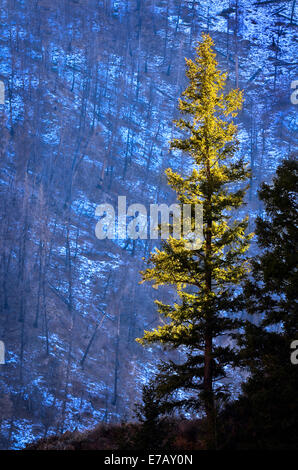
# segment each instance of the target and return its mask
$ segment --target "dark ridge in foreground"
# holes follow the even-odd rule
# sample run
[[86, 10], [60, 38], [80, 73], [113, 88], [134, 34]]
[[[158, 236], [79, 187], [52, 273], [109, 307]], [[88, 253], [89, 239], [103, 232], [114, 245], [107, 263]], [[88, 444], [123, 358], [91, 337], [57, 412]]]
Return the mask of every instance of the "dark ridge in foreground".
[[[75, 431], [72, 432], [68, 431], [60, 435], [54, 435], [47, 438], [40, 439], [27, 445], [25, 450], [146, 450], [146, 446], [141, 442], [140, 437], [141, 426], [136, 423], [129, 423], [127, 424], [100, 424], [95, 429], [83, 432]], [[167, 422], [167, 428], [169, 431], [167, 436], [158, 436], [159, 441], [159, 450], [165, 449], [184, 450], [204, 450], [204, 441], [200, 439], [200, 431], [202, 428], [199, 420], [194, 420], [188, 421], [184, 420], [180, 421], [173, 420]], [[148, 443], [154, 442], [149, 438]], [[155, 442], [154, 449], [158, 446]]]

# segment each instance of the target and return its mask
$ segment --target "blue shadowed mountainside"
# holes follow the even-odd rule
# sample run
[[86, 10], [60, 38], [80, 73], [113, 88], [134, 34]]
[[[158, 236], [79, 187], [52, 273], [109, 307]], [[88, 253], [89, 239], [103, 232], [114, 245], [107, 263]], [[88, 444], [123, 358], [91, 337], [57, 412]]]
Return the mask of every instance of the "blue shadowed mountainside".
[[[256, 193], [262, 181], [270, 181], [282, 159], [296, 151], [295, 142], [298, 127], [297, 106], [291, 102], [291, 83], [297, 79], [297, 8], [295, 1], [207, 0], [130, 0], [124, 1], [98, 0], [2, 0], [0, 12], [0, 77], [5, 87], [5, 104], [0, 105], [1, 142], [0, 193], [0, 338], [5, 344], [5, 364], [0, 366], [1, 448], [19, 449], [32, 440], [60, 432], [89, 429], [101, 422], [115, 423], [132, 418], [135, 401], [140, 397], [142, 386], [156, 369], [158, 361], [169, 354], [158, 347], [144, 349], [134, 340], [159, 322], [154, 303], [156, 292], [148, 285], [139, 285], [145, 260], [158, 242], [154, 240], [98, 240], [95, 235], [97, 205], [105, 203], [117, 207], [118, 196], [126, 196], [127, 204], [140, 203], [145, 205], [175, 202], [175, 195], [167, 184], [164, 172], [169, 166], [183, 174], [189, 167], [189, 158], [169, 149], [169, 141], [179, 134], [172, 121], [178, 117], [177, 100], [186, 86], [185, 58], [192, 58], [202, 32], [209, 32], [214, 42], [220, 69], [228, 73], [227, 86], [244, 90], [244, 106], [237, 118], [241, 153], [253, 171], [242, 215], [250, 215], [249, 229], [253, 231], [255, 218], [263, 214], [263, 206]], [[164, 287], [157, 293], [160, 300], [171, 300], [173, 293]], [[175, 351], [170, 356], [179, 361], [179, 353]], [[255, 253], [257, 248], [253, 241], [250, 253]], [[236, 395], [239, 380], [234, 377]]]

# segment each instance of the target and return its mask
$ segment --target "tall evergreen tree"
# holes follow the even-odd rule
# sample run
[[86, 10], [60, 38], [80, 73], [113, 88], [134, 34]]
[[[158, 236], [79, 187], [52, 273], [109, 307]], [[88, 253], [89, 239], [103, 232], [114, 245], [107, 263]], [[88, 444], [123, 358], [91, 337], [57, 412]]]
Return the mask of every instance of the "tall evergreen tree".
[[260, 326], [264, 327], [278, 325], [283, 328], [283, 333], [290, 338], [297, 334], [298, 321], [297, 298], [298, 275], [297, 271], [298, 251], [298, 207], [297, 202], [298, 180], [298, 161], [291, 157], [279, 166], [272, 185], [264, 183], [259, 192], [260, 199], [264, 202], [266, 215], [264, 218], [258, 217], [256, 221], [256, 233], [259, 248], [262, 250], [261, 254], [252, 260], [252, 273], [251, 280], [247, 282], [245, 290], [247, 311], [252, 314], [262, 313], [263, 317]]
[[[243, 392], [238, 402], [233, 405], [230, 411], [234, 413], [236, 425], [236, 440], [243, 445], [249, 444], [262, 449], [297, 449], [298, 441], [296, 428], [298, 420], [298, 402], [297, 398], [298, 382], [298, 366], [290, 361], [292, 352], [291, 345], [293, 341], [298, 340], [298, 268], [298, 161], [290, 157], [279, 166], [272, 184], [263, 184], [258, 194], [265, 205], [265, 215], [256, 220], [256, 234], [261, 254], [253, 259], [250, 280], [245, 284], [244, 295], [247, 312], [253, 316], [251, 320], [247, 322], [245, 334], [240, 336], [240, 344], [243, 348], [242, 352], [243, 364], [248, 367], [250, 374], [249, 378], [243, 386]], [[253, 435], [253, 443], [249, 441]]]
[[[210, 36], [203, 34], [203, 40], [197, 46], [195, 60], [186, 60], [189, 83], [179, 102], [179, 109], [184, 117], [175, 122], [184, 134], [184, 138], [172, 140], [171, 147], [183, 151], [192, 158], [193, 164], [187, 175], [181, 175], [169, 168], [166, 172], [169, 184], [176, 192], [179, 205], [190, 204], [193, 209], [191, 216], [191, 226], [194, 230], [196, 205], [203, 208], [203, 227], [204, 239], [201, 248], [190, 250], [186, 234], [179, 241], [171, 236], [163, 243], [162, 250], [156, 250], [150, 257], [150, 267], [143, 272], [143, 281], [154, 281], [155, 286], [170, 285], [176, 289], [180, 301], [171, 305], [156, 301], [159, 313], [166, 319], [163, 325], [151, 331], [145, 331], [144, 337], [137, 340], [143, 344], [159, 342], [173, 349], [180, 348], [185, 354], [185, 362], [178, 364], [172, 361], [162, 364], [156, 380], [159, 393], [164, 396], [168, 407], [182, 407], [205, 411], [207, 423], [206, 448], [216, 448], [216, 400], [222, 392], [216, 382], [226, 376], [227, 367], [235, 358], [235, 352], [230, 344], [224, 344], [219, 340], [241, 324], [240, 320], [235, 318], [236, 304], [236, 286], [247, 271], [245, 256], [251, 236], [246, 234], [248, 219], [236, 220], [232, 211], [242, 206], [246, 188], [241, 183], [248, 178], [249, 172], [242, 159], [236, 158], [235, 153], [238, 147], [237, 128], [233, 120], [242, 105], [242, 93], [238, 90], [232, 90], [225, 94], [226, 74], [219, 70], [212, 47], [213, 42]], [[184, 395], [174, 393], [184, 389]]]

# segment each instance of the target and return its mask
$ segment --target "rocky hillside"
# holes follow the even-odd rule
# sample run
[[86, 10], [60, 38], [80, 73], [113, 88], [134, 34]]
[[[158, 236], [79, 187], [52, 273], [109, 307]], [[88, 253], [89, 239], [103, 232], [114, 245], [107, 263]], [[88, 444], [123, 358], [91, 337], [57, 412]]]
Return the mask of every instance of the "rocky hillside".
[[[2, 0], [0, 14], [0, 77], [5, 87], [5, 104], [0, 106], [1, 141], [0, 190], [0, 338], [6, 346], [6, 364], [0, 366], [0, 447], [21, 448], [25, 443], [52, 433], [90, 428], [99, 422], [113, 422], [130, 417], [141, 387], [163, 353], [158, 348], [144, 350], [134, 340], [144, 329], [154, 326], [158, 320], [153, 301], [155, 294], [149, 286], [139, 285], [139, 271], [144, 265], [144, 259], [157, 243], [153, 240], [98, 240], [95, 235], [95, 206], [104, 202], [117, 206], [118, 195], [127, 196], [127, 203], [167, 203], [175, 198], [166, 185], [164, 170], [169, 166], [185, 171], [188, 160], [168, 150], [168, 142], [176, 131], [171, 121], [177, 116], [177, 99], [185, 87], [184, 58], [192, 56], [202, 31], [209, 31], [215, 42], [218, 61], [222, 69], [227, 71], [229, 87], [239, 87], [244, 90], [245, 106], [238, 119], [241, 152], [251, 165], [253, 174], [245, 212], [249, 212], [252, 228], [255, 215], [263, 210], [255, 194], [260, 182], [269, 179], [282, 158], [295, 151], [294, 140], [297, 129], [297, 106], [291, 102], [291, 82], [297, 78], [297, 1], [197, 0]], [[165, 289], [158, 294], [162, 299], [172, 294]]]

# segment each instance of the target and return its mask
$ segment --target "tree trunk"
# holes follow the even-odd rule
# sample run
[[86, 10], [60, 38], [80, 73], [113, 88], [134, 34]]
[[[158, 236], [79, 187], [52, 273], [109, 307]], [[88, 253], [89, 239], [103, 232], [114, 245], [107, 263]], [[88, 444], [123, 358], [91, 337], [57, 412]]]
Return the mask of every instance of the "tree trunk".
[[215, 450], [217, 446], [216, 443], [216, 416], [214, 398], [213, 390], [213, 386], [212, 355], [212, 336], [206, 335], [205, 342], [205, 351], [204, 374], [204, 403], [207, 421], [207, 437], [206, 442], [207, 446], [207, 450]]
[[[204, 392], [204, 404], [207, 422], [207, 433], [206, 444], [207, 450], [216, 450], [216, 424], [214, 400], [213, 387], [213, 374], [212, 341], [212, 328], [211, 326], [213, 318], [212, 306], [210, 305], [206, 314], [205, 350], [204, 353], [204, 380], [203, 384]], [[211, 194], [211, 187], [207, 199], [207, 212], [206, 216], [207, 220], [205, 261], [206, 279], [206, 292], [207, 296], [211, 292], [212, 288], [211, 258], [212, 248], [212, 231]], [[207, 180], [209, 184], [211, 178], [209, 157], [207, 157], [206, 166]], [[208, 151], [208, 144], [207, 146], [207, 153]]]

